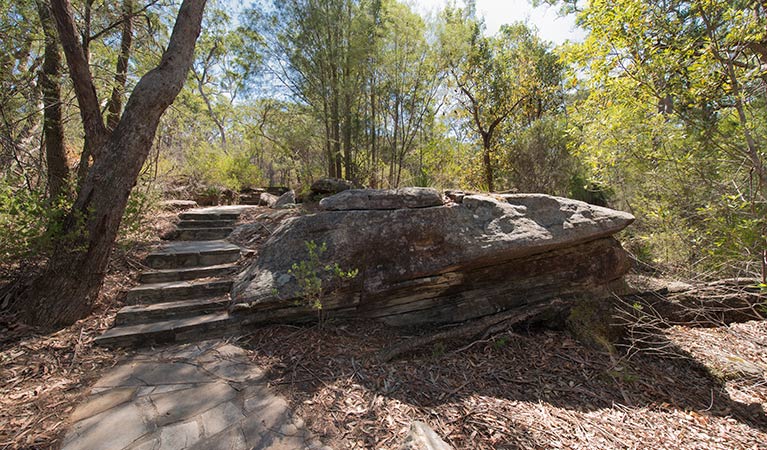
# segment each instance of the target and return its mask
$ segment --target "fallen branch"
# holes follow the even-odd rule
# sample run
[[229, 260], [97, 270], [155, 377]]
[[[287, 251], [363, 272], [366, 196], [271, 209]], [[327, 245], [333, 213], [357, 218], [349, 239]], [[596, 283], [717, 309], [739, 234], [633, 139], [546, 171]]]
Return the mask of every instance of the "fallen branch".
[[674, 343], [669, 340], [666, 334], [668, 328], [679, 325], [686, 327], [725, 327], [731, 324], [764, 319], [767, 315], [767, 297], [754, 279], [727, 279], [690, 287], [684, 290], [668, 292], [664, 289], [621, 296], [614, 296], [613, 300], [614, 309], [613, 324], [623, 330], [623, 342], [627, 355], [640, 351], [669, 356], [685, 356]]
[[411, 352], [419, 348], [443, 341], [462, 339], [466, 340], [480, 338], [485, 339], [491, 335], [503, 332], [513, 325], [531, 320], [542, 314], [563, 308], [567, 303], [559, 299], [555, 299], [548, 302], [530, 306], [522, 310], [517, 309], [496, 314], [452, 328], [446, 331], [436, 333], [411, 339], [386, 348], [380, 352], [377, 357], [380, 362], [387, 362], [403, 354]]
[[[756, 284], [754, 280], [738, 279], [727, 279], [692, 287], [687, 290], [670, 293], [659, 291], [634, 294], [619, 297], [618, 306], [627, 311], [629, 316], [650, 314], [662, 320], [667, 326], [678, 325], [708, 327], [726, 325], [731, 323], [763, 319], [767, 314], [767, 297]], [[637, 309], [636, 304], [642, 307]]]

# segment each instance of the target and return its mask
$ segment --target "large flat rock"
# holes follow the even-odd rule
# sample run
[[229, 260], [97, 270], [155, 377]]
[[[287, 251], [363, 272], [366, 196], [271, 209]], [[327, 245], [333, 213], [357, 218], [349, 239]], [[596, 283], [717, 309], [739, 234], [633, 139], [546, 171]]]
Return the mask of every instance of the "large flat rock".
[[[345, 315], [379, 318], [390, 323], [405, 325], [428, 322], [440, 323], [464, 320], [558, 296], [573, 296], [601, 292], [608, 283], [621, 277], [629, 267], [625, 253], [612, 236], [635, 220], [630, 214], [558, 197], [529, 194], [504, 196], [469, 195], [459, 204], [418, 208], [407, 208], [405, 195], [399, 200], [404, 206], [398, 209], [378, 209], [376, 204], [364, 209], [335, 210], [288, 219], [272, 234], [260, 252], [258, 259], [237, 278], [233, 291], [234, 314], [250, 314], [252, 322], [274, 316], [304, 318], [312, 312], [294, 305], [303, 297], [300, 285], [290, 271], [295, 263], [308, 260], [306, 242], [324, 243], [327, 248], [317, 269], [326, 292], [323, 309]], [[340, 281], [322, 268], [326, 264], [337, 264], [344, 270], [356, 269], [360, 272], [354, 280]], [[355, 197], [346, 191], [326, 199], [332, 204]]]
[[431, 188], [410, 187], [393, 190], [357, 189], [346, 190], [330, 197], [322, 199], [319, 204], [322, 209], [330, 211], [369, 210], [387, 210], [441, 206], [444, 202], [441, 193]]

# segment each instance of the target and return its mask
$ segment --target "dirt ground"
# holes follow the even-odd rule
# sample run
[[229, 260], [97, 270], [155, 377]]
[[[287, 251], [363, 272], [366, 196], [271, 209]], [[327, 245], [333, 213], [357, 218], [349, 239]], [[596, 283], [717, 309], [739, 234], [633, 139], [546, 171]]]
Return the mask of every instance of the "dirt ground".
[[22, 326], [7, 317], [0, 317], [0, 449], [40, 449], [57, 448], [70, 412], [87, 395], [90, 385], [98, 379], [103, 371], [115, 365], [124, 352], [117, 350], [108, 350], [93, 345], [93, 339], [109, 327], [118, 308], [112, 299], [131, 281], [124, 277], [111, 274], [106, 281], [102, 298], [93, 314], [71, 326], [50, 334], [42, 333], [38, 330]]
[[[457, 449], [556, 449], [633, 448], [746, 449], [767, 448], [767, 322], [752, 322], [725, 327], [700, 329], [676, 327], [666, 332], [667, 345], [661, 354], [635, 353], [629, 360], [592, 350], [576, 342], [565, 332], [546, 330], [519, 330], [485, 341], [457, 344], [449, 349], [439, 348], [388, 363], [379, 364], [373, 356], [378, 350], [407, 337], [376, 323], [330, 323], [323, 330], [313, 327], [272, 326], [254, 331], [242, 344], [253, 351], [253, 360], [268, 368], [272, 382], [327, 445], [341, 449], [396, 449], [412, 420], [425, 421]], [[735, 363], [724, 369], [721, 361], [742, 362], [743, 370]]]
[[0, 449], [56, 449], [66, 429], [69, 414], [87, 395], [91, 384], [97, 380], [105, 370], [115, 365], [127, 353], [123, 350], [105, 349], [93, 345], [93, 340], [111, 325], [115, 314], [121, 306], [124, 293], [136, 283], [135, 277], [143, 268], [141, 262], [151, 247], [159, 241], [159, 237], [172, 228], [177, 214], [172, 212], [156, 213], [136, 232], [121, 238], [114, 249], [102, 291], [91, 315], [69, 327], [50, 333], [19, 324], [13, 316], [0, 314]]

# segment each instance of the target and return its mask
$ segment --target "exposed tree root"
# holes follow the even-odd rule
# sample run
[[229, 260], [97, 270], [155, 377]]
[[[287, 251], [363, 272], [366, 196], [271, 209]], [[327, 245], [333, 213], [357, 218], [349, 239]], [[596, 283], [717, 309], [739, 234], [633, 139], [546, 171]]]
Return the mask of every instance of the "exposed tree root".
[[506, 330], [513, 325], [533, 320], [540, 315], [565, 308], [567, 303], [559, 299], [549, 301], [528, 307], [523, 310], [517, 310], [507, 311], [454, 327], [448, 330], [411, 339], [386, 348], [380, 352], [377, 357], [379, 361], [386, 362], [404, 354], [435, 343], [460, 339], [464, 340], [473, 339], [483, 339]]
[[[586, 323], [599, 324], [598, 330], [577, 330], [576, 334], [580, 340], [599, 342], [609, 348], [614, 342], [600, 342], [607, 340], [617, 340], [619, 336], [625, 337], [632, 344], [652, 344], [659, 331], [674, 325], [683, 325], [695, 327], [710, 327], [767, 318], [767, 297], [756, 285], [753, 279], [727, 279], [672, 292], [667, 289], [625, 295], [599, 301], [607, 303], [607, 307], [601, 307], [590, 315]], [[386, 362], [424, 347], [453, 340], [465, 340], [484, 339], [507, 330], [514, 325], [534, 321], [543, 315], [567, 311], [580, 302], [567, 302], [560, 299], [556, 299], [519, 310], [507, 311], [463, 324], [448, 330], [414, 338], [388, 347], [377, 354], [378, 361]], [[609, 326], [611, 333], [605, 333], [603, 326]], [[597, 335], [587, 336], [589, 332]]]

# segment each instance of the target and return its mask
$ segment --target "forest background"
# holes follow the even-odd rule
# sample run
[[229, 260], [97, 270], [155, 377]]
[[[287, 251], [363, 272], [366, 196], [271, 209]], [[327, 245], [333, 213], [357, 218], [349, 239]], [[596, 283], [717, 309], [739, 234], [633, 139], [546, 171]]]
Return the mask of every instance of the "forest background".
[[[394, 0], [300, 0], [280, 3], [261, 0], [234, 14], [228, 2], [208, 1], [192, 70], [178, 98], [162, 117], [153, 149], [131, 194], [120, 229], [121, 243], [135, 238], [162, 198], [191, 198], [268, 185], [290, 186], [300, 193], [322, 176], [342, 177], [373, 188], [427, 186], [488, 191], [538, 192], [566, 196], [633, 212], [638, 221], [621, 239], [640, 264], [687, 279], [764, 275], [767, 222], [765, 218], [767, 116], [767, 1], [606, 0], [549, 2], [563, 14], [573, 15], [586, 35], [582, 42], [554, 45], [541, 39], [533, 25], [512, 22], [489, 35], [473, 2], [450, 4], [426, 18], [411, 5]], [[78, 103], [46, 1], [0, 1], [0, 254], [3, 279], [45, 260], [60, 237], [59, 220], [68, 209], [91, 161]], [[167, 44], [179, 4], [167, 0], [74, 1], [75, 19], [107, 126], [113, 127], [140, 76], [156, 64]]]

